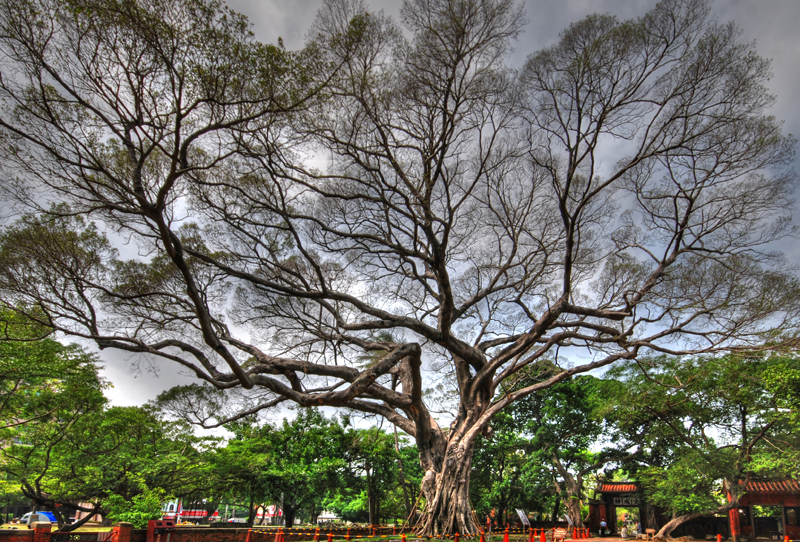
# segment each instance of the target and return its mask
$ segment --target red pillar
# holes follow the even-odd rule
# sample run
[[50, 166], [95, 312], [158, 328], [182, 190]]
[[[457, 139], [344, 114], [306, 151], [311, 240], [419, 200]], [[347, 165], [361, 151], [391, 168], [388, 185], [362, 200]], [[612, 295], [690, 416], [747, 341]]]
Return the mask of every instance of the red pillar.
[[[734, 537], [737, 541], [741, 536], [741, 529], [738, 506], [737, 508], [733, 508], [728, 511], [730, 531], [733, 539]], [[733, 498], [730, 492], [725, 492], [729, 503], [734, 499]]]
[[32, 525], [34, 531], [33, 542], [49, 542], [52, 529], [52, 524], [49, 522], [37, 522]]
[[132, 523], [121, 522], [114, 525], [113, 530], [113, 540], [116, 542], [131, 542]]

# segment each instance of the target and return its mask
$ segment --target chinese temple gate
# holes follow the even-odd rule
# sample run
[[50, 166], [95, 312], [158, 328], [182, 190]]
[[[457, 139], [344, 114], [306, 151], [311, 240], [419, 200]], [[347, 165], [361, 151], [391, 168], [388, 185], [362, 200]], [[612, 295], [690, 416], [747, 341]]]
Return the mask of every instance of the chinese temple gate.
[[[738, 509], [730, 510], [729, 517], [731, 530], [737, 537], [754, 537], [767, 538], [773, 533], [780, 533], [780, 538], [787, 536], [792, 540], [800, 539], [800, 482], [790, 479], [774, 481], [751, 481], [743, 485], [745, 493], [740, 496]], [[753, 512], [753, 506], [780, 506], [780, 517], [756, 517]]]
[[638, 517], [641, 523], [642, 530], [650, 528], [647, 521], [646, 507], [640, 485], [635, 482], [605, 482], [599, 484], [595, 491], [600, 495], [600, 499], [589, 500], [589, 525], [590, 531], [599, 532], [601, 520], [605, 519], [612, 534], [618, 534], [617, 523], [617, 508], [638, 509]]

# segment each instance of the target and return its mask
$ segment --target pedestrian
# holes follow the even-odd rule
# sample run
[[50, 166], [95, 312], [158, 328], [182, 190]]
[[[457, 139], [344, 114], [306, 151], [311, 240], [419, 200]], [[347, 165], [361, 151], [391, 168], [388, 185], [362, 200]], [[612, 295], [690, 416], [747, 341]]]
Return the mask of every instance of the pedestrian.
[[603, 518], [600, 523], [600, 534], [601, 536], [605, 536], [607, 534], [610, 534], [610, 531], [607, 533], [607, 524], [605, 519]]

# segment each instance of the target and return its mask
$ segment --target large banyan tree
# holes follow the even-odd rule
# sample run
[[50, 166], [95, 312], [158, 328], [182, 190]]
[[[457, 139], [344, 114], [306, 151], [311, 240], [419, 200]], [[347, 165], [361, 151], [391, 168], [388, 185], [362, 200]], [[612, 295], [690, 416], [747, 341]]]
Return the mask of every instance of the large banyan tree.
[[[492, 416], [514, 401], [570, 377], [647, 354], [694, 355], [779, 344], [797, 332], [798, 285], [775, 244], [790, 234], [793, 142], [764, 110], [773, 102], [764, 85], [770, 68], [733, 25], [716, 23], [702, 0], [665, 0], [638, 20], [595, 15], [569, 26], [556, 44], [530, 56], [520, 71], [506, 67], [506, 53], [525, 22], [513, 0], [405, 0], [399, 24], [353, 0], [325, 0], [301, 52], [256, 43], [245, 19], [210, 0], [0, 0], [0, 145], [4, 192], [20, 215], [5, 224], [0, 241], [0, 300], [65, 335], [92, 340], [100, 347], [139, 353], [193, 372], [203, 383], [175, 390], [163, 399], [201, 425], [212, 426], [282, 403], [335, 406], [383, 417], [416, 439], [423, 468], [421, 534], [477, 533], [468, 495], [473, 446], [479, 434], [489, 433]], [[426, 392], [441, 377], [451, 384], [458, 408], [448, 428], [436, 423]]]

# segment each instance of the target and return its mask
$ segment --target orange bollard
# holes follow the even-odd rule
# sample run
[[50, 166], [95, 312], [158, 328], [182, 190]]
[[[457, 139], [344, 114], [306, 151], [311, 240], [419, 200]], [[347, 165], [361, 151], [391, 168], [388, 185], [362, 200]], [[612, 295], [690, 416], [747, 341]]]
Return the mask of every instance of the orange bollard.
[[485, 538], [484, 531], [480, 531], [480, 533], [479, 542], [485, 542]]
[[787, 535], [785, 535], [784, 540], [784, 542], [790, 542], [789, 536]]
[[406, 537], [405, 533], [402, 533], [401, 536], [401, 540], [402, 542], [406, 542]]
[[546, 537], [545, 530], [546, 529], [542, 528], [540, 533], [540, 537], [539, 542], [546, 542]]
[[376, 532], [376, 528], [373, 524], [372, 527], [372, 536], [375, 537], [377, 533]]
[[331, 532], [329, 532], [327, 536], [327, 542], [333, 542], [333, 533]]
[[722, 535], [720, 534], [718, 534], [716, 538], [716, 541], [718, 542], [722, 542]]
[[320, 542], [320, 532], [319, 527], [317, 527], [314, 536], [313, 541], [316, 542]]
[[350, 540], [351, 538], [350, 532], [350, 528], [348, 528], [345, 536], [345, 540]]
[[509, 542], [509, 529], [510, 528], [506, 527], [504, 533], [504, 535], [503, 542]]
[[577, 533], [577, 529], [575, 528], [573, 528], [573, 539], [577, 539], [578, 537]]
[[457, 533], [459, 532], [455, 533], [454, 538], [454, 542], [459, 542], [459, 533]]
[[248, 533], [246, 537], [246, 541], [244, 542], [251, 542], [251, 537], [252, 529], [248, 529]]
[[393, 536], [397, 535], [396, 526], [396, 524], [393, 524]]

